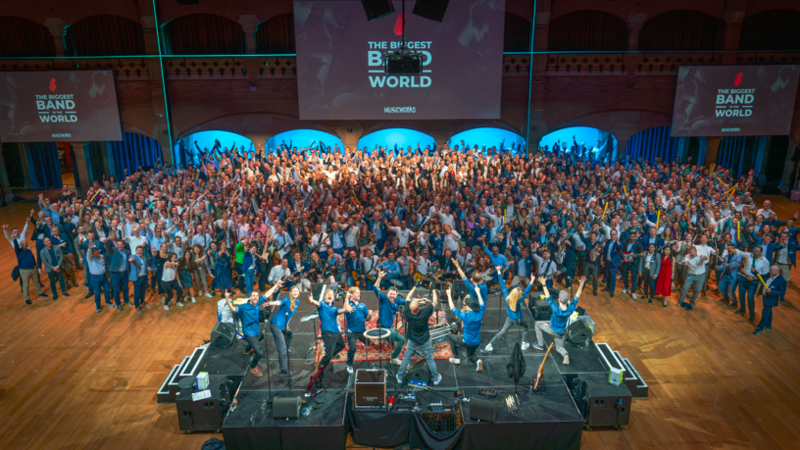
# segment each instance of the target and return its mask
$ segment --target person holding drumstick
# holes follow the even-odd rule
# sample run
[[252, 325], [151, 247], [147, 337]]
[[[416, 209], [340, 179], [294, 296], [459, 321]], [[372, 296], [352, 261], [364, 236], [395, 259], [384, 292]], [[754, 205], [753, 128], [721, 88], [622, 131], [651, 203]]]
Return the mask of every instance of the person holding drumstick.
[[331, 359], [344, 349], [344, 344], [339, 326], [338, 317], [346, 312], [351, 313], [355, 310], [350, 304], [349, 300], [352, 293], [347, 292], [343, 309], [336, 308], [333, 304], [335, 298], [335, 294], [333, 290], [327, 290], [323, 295], [323, 301], [319, 302], [313, 299], [313, 294], [309, 296], [309, 300], [313, 305], [317, 306], [320, 323], [320, 329], [322, 332], [322, 338], [325, 348], [325, 355], [321, 361], [319, 368], [319, 376], [321, 380], [324, 375], [324, 371]]
[[357, 341], [361, 341], [367, 348], [369, 344], [369, 340], [364, 335], [366, 328], [366, 322], [372, 319], [373, 315], [365, 304], [360, 302], [360, 288], [353, 286], [348, 289], [349, 305], [353, 311], [345, 313], [348, 346], [347, 359], [347, 370], [349, 374], [353, 374], [353, 364], [357, 346]]
[[476, 286], [474, 291], [477, 301], [469, 295], [464, 301], [464, 307], [463, 311], [458, 310], [453, 303], [451, 288], [448, 287], [446, 292], [450, 309], [463, 323], [463, 333], [461, 336], [451, 333], [446, 336], [454, 357], [450, 358], [450, 362], [456, 365], [460, 364], [459, 352], [458, 347], [461, 346], [465, 347], [467, 352], [467, 359], [471, 362], [475, 362], [475, 354], [480, 344], [482, 319], [485, 311], [485, 303], [480, 293], [480, 289]]
[[268, 302], [267, 299], [281, 286], [282, 282], [278, 282], [272, 286], [273, 287], [260, 297], [258, 291], [251, 291], [248, 302], [238, 306], [233, 305], [230, 298], [230, 293], [225, 293], [225, 298], [228, 307], [232, 313], [241, 312], [242, 330], [248, 347], [243, 352], [247, 355], [256, 352], [250, 364], [250, 372], [257, 377], [261, 377], [264, 375], [258, 367], [258, 362], [263, 356], [264, 352], [259, 340], [261, 333], [259, 326], [259, 311], [264, 304], [273, 305], [280, 305], [281, 301], [273, 302]]

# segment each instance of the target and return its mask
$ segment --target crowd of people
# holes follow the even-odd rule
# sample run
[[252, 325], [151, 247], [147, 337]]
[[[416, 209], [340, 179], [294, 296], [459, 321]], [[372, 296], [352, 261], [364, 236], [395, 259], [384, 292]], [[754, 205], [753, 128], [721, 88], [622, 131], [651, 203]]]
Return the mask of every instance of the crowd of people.
[[[156, 302], [168, 310], [174, 299], [178, 307], [201, 296], [214, 297], [240, 292], [246, 297], [277, 283], [307, 291], [312, 283], [369, 289], [444, 288], [456, 278], [505, 290], [510, 285], [515, 303], [526, 300], [532, 284], [554, 290], [554, 284], [571, 294], [578, 278], [584, 275], [596, 296], [601, 282], [611, 298], [622, 294], [651, 304], [657, 297], [665, 308], [671, 299], [690, 312], [711, 287], [737, 313], [756, 318], [755, 296], [763, 295], [763, 309], [756, 333], [772, 328], [771, 308], [782, 301], [798, 247], [796, 216], [780, 221], [767, 199], [759, 209], [751, 198], [752, 173], [735, 180], [727, 169], [701, 167], [680, 161], [596, 160], [593, 152], [575, 152], [563, 147], [530, 155], [494, 148], [482, 149], [463, 143], [438, 149], [333, 150], [329, 148], [229, 149], [219, 145], [197, 152], [197, 165], [141, 168], [121, 179], [98, 179], [82, 199], [65, 186], [57, 200], [42, 196], [26, 223], [3, 231], [17, 254], [19, 279], [26, 303], [30, 304], [29, 283], [45, 297], [39, 274], [46, 273], [54, 300], [82, 282], [101, 313], [104, 304], [122, 311], [127, 304], [139, 313]], [[528, 328], [517, 307], [508, 309], [508, 321], [501, 332], [516, 324]]]

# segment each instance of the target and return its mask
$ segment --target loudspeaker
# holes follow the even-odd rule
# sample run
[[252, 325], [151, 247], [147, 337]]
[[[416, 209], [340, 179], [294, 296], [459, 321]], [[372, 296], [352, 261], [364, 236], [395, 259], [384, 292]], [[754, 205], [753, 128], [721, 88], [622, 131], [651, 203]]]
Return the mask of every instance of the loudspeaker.
[[566, 331], [567, 339], [572, 342], [577, 344], [581, 344], [593, 337], [592, 329], [582, 320], [571, 320]]
[[273, 419], [298, 419], [300, 416], [300, 411], [302, 402], [300, 397], [277, 397], [273, 399]]
[[478, 397], [472, 397], [470, 400], [470, 420], [479, 420], [484, 422], [495, 423], [497, 415], [497, 401], [482, 399]]
[[368, 21], [373, 21], [392, 14], [395, 12], [394, 6], [391, 0], [361, 0], [365, 11], [367, 15]]
[[547, 300], [540, 299], [536, 296], [536, 300], [532, 302], [529, 302], [529, 308], [532, 315], [536, 321], [540, 321], [549, 320], [552, 315], [552, 311]]
[[382, 369], [378, 370], [361, 369], [357, 370], [354, 384], [355, 390], [354, 395], [355, 405], [356, 409], [367, 408], [384, 408], [386, 405], [386, 370]]
[[431, 374], [430, 370], [426, 361], [416, 361], [408, 370], [405, 377], [405, 380], [412, 380], [420, 382], [429, 383], [431, 379]]
[[445, 12], [449, 3], [449, 0], [417, 0], [413, 10], [413, 14], [423, 17], [427, 19], [441, 23], [443, 20]]
[[233, 326], [226, 323], [219, 322], [215, 324], [210, 335], [210, 345], [217, 347], [227, 347], [231, 345], [235, 342], [235, 330]]

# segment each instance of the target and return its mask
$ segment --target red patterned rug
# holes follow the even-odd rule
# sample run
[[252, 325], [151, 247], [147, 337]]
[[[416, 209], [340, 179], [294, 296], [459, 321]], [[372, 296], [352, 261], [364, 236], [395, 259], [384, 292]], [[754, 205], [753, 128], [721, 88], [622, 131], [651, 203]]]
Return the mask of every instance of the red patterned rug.
[[[361, 341], [356, 341], [357, 347], [354, 359], [355, 362], [373, 361], [377, 362], [382, 359], [384, 362], [391, 360], [392, 348], [387, 342], [380, 342], [380, 349], [376, 343], [372, 343], [367, 349]], [[445, 341], [434, 344], [434, 360], [447, 360], [453, 357], [449, 344]], [[347, 339], [343, 337], [345, 344], [345, 348], [336, 356], [330, 361], [335, 362], [346, 362], [348, 349], [347, 344]], [[444, 317], [444, 312], [440, 311], [436, 311], [429, 320], [429, 324], [434, 325], [438, 323], [440, 317]], [[371, 320], [366, 323], [367, 330], [377, 327], [377, 320]], [[346, 329], [345, 324], [345, 317], [339, 316], [339, 323], [342, 330]], [[399, 359], [403, 359], [405, 352], [405, 346], [399, 355]], [[401, 325], [398, 331], [405, 336], [405, 330]], [[410, 361], [417, 361], [419, 358], [415, 356]]]

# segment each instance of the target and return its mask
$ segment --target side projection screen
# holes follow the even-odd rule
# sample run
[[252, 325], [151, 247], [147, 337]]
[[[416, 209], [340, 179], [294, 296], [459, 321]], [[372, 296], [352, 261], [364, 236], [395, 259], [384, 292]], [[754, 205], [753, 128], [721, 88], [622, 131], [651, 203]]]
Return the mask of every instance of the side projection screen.
[[94, 71], [5, 72], [3, 72], [0, 87], [0, 136], [3, 142], [103, 141], [118, 141], [122, 139], [120, 118], [113, 71]]
[[763, 66], [682, 66], [678, 74], [673, 115], [672, 136], [780, 135], [789, 135], [797, 91], [800, 66], [788, 65], [767, 65]]

